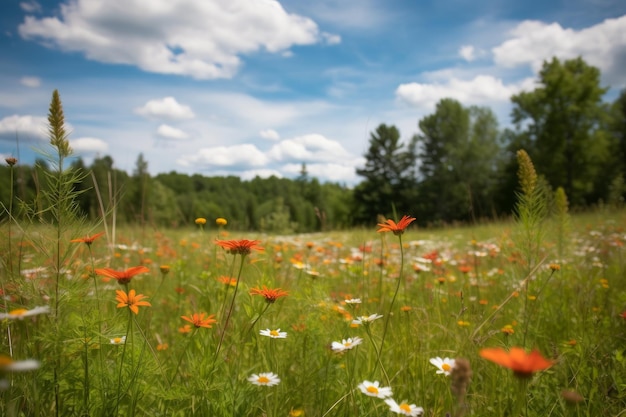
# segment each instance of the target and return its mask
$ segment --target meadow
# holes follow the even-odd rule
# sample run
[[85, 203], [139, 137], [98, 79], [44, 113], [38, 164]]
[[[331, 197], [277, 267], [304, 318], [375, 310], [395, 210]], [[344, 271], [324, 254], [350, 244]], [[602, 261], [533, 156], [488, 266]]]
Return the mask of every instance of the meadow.
[[2, 356], [0, 360], [1, 416], [388, 416], [392, 415], [457, 416], [626, 416], [626, 280], [625, 272], [626, 211], [602, 209], [592, 213], [548, 217], [528, 230], [521, 220], [424, 231], [409, 222], [382, 220], [365, 229], [305, 235], [281, 236], [229, 233], [227, 219], [191, 219], [187, 228], [172, 230], [73, 223], [62, 226], [5, 222], [2, 226]]

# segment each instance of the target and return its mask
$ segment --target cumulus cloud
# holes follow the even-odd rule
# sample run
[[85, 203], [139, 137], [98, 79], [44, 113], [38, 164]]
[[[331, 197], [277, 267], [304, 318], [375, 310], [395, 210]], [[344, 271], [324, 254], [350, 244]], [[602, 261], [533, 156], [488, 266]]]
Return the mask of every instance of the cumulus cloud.
[[13, 140], [15, 140], [15, 135], [25, 136], [28, 138], [45, 139], [47, 136], [47, 119], [44, 117], [40, 117], [29, 115], [22, 116], [18, 115], [11, 115], [0, 120], [0, 136], [9, 137]]
[[189, 76], [199, 79], [231, 78], [240, 67], [240, 56], [264, 50], [270, 53], [281, 53], [296, 45], [308, 45], [320, 42], [334, 43], [339, 41], [338, 37], [328, 34], [321, 34], [316, 23], [309, 18], [295, 14], [287, 13], [277, 0], [217, 0], [207, 1], [185, 0], [107, 0], [73, 0], [61, 4], [59, 16], [39, 18], [29, 15], [19, 27], [19, 33], [23, 38], [36, 40], [47, 46], [53, 45], [63, 50], [83, 53], [87, 58], [101, 62], [133, 65], [150, 72]]
[[467, 61], [469, 62], [473, 61], [476, 57], [475, 54], [475, 50], [474, 46], [470, 45], [463, 45], [459, 50], [459, 55]]
[[91, 137], [85, 137], [81, 138], [70, 140], [70, 145], [75, 153], [81, 154], [98, 153], [103, 153], [108, 151], [108, 144], [104, 141], [100, 139]]
[[20, 79], [20, 83], [26, 87], [35, 88], [39, 87], [41, 84], [41, 79], [37, 77], [31, 76], [25, 76]]
[[277, 161], [298, 161], [302, 162], [313, 161], [343, 161], [354, 158], [342, 147], [341, 144], [318, 134], [310, 134], [282, 141], [272, 147], [268, 153], [269, 157]]
[[31, 1], [20, 2], [20, 8], [24, 11], [28, 13], [39, 13], [43, 10], [42, 9], [41, 5], [35, 1], [31, 0]]
[[561, 59], [571, 59], [580, 56], [589, 64], [598, 67], [609, 82], [621, 85], [626, 85], [626, 73], [622, 70], [626, 65], [626, 15], [615, 19], [607, 19], [596, 25], [580, 30], [564, 28], [558, 23], [549, 24], [538, 21], [525, 21], [516, 26], [509, 34], [510, 38], [492, 50], [495, 62], [498, 66], [513, 67], [528, 65], [536, 72], [541, 68], [543, 61], [548, 60], [555, 56]]
[[276, 141], [280, 139], [280, 134], [279, 136], [278, 132], [272, 129], [267, 129], [260, 132], [259, 131], [260, 136], [265, 139], [273, 141]]
[[166, 124], [161, 124], [157, 129], [157, 135], [164, 138], [168, 139], [181, 140], [187, 139], [189, 135], [182, 130], [171, 126]]
[[262, 167], [269, 162], [269, 158], [253, 144], [241, 144], [227, 147], [223, 146], [199, 149], [198, 152], [193, 155], [184, 156], [178, 160], [179, 164], [185, 167], [194, 166], [207, 168], [207, 167], [230, 168], [234, 169], [244, 167]]
[[149, 100], [144, 106], [135, 109], [135, 112], [147, 118], [154, 119], [165, 119], [174, 120], [191, 119], [196, 116], [190, 107], [186, 105], [179, 104], [175, 98], [170, 96], [160, 99]]
[[481, 105], [498, 102], [507, 102], [511, 96], [531, 86], [531, 80], [524, 80], [520, 83], [505, 85], [501, 79], [486, 75], [479, 75], [468, 81], [452, 78], [444, 83], [420, 83], [414, 82], [400, 85], [395, 92], [397, 99], [413, 107], [431, 110], [441, 98], [453, 98], [466, 105], [476, 104]]

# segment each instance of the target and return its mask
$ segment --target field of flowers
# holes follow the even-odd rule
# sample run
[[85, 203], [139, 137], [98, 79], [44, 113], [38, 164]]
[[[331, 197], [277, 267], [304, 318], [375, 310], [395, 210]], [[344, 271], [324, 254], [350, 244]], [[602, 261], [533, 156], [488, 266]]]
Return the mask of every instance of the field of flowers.
[[546, 220], [532, 228], [532, 242], [520, 221], [435, 230], [420, 230], [408, 216], [397, 222], [384, 219], [368, 229], [298, 236], [233, 235], [225, 219], [198, 219], [185, 230], [157, 230], [78, 225], [63, 228], [37, 225], [3, 224], [1, 286], [0, 416], [392, 416], [626, 416], [626, 211], [606, 211]]

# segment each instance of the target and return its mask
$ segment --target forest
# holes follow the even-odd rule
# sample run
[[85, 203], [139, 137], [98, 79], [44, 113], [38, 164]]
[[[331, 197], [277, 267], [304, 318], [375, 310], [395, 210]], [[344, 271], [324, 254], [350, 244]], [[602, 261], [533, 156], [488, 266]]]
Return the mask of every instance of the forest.
[[[78, 210], [88, 221], [111, 217], [120, 224], [131, 223], [157, 227], [188, 227], [196, 217], [226, 218], [232, 230], [255, 230], [273, 233], [297, 233], [350, 228], [372, 223], [379, 216], [394, 218], [396, 213], [411, 213], [420, 225], [434, 226], [453, 223], [466, 223], [512, 216], [516, 197], [517, 171], [516, 152], [522, 148], [529, 154], [540, 176], [540, 185], [549, 196], [561, 187], [573, 209], [584, 209], [600, 205], [622, 205], [626, 194], [624, 179], [626, 171], [626, 89], [613, 102], [603, 100], [609, 88], [601, 85], [601, 72], [580, 58], [562, 61], [555, 58], [545, 62], [538, 76], [535, 89], [512, 96], [511, 127], [502, 129], [493, 111], [489, 107], [466, 106], [454, 99], [441, 99], [433, 112], [417, 122], [418, 133], [404, 140], [395, 126], [380, 124], [370, 135], [365, 165], [356, 170], [362, 181], [354, 187], [336, 183], [323, 183], [309, 176], [304, 162], [299, 176], [293, 179], [272, 177], [243, 180], [237, 177], [211, 177], [170, 172], [151, 176], [143, 154], [138, 155], [133, 173], [117, 169], [111, 156], [97, 157], [88, 167], [81, 158], [72, 159], [69, 169], [75, 172], [74, 190], [79, 191]], [[47, 206], [46, 179], [54, 169], [43, 157], [31, 166], [9, 158], [0, 169], [0, 201], [4, 207], [13, 207], [15, 218], [32, 220], [50, 215], [41, 208]], [[6, 220], [7, 210], [2, 210], [0, 221]]]

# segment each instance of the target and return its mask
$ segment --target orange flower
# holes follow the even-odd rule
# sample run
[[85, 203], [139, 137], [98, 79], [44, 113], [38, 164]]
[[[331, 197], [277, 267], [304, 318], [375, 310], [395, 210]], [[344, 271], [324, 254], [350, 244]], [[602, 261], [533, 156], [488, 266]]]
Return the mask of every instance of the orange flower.
[[191, 317], [181, 316], [182, 319], [187, 321], [193, 324], [196, 328], [203, 327], [208, 328], [212, 328], [212, 324], [216, 323], [216, 321], [213, 314], [208, 316], [209, 317], [204, 317], [206, 313], [194, 313]]
[[239, 254], [245, 256], [249, 254], [252, 250], [263, 251], [263, 248], [256, 245], [261, 241], [255, 240], [240, 239], [242, 240], [216, 240], [216, 244], [228, 250], [233, 255]]
[[381, 228], [376, 231], [378, 232], [392, 232], [396, 235], [400, 235], [404, 233], [404, 231], [412, 222], [416, 220], [416, 218], [411, 217], [404, 215], [401, 220], [397, 223], [390, 219], [386, 220], [385, 223], [380, 223], [377, 225]]
[[535, 372], [547, 369], [552, 366], [554, 362], [548, 360], [543, 357], [538, 350], [534, 350], [528, 355], [523, 348], [513, 347], [508, 352], [501, 348], [489, 348], [483, 349], [479, 352], [480, 356], [501, 366], [511, 369], [516, 376], [526, 378], [531, 376]]
[[94, 273], [110, 278], [114, 278], [121, 284], [128, 284], [134, 276], [142, 273], [149, 272], [149, 268], [142, 266], [137, 266], [129, 268], [124, 271], [120, 271], [114, 270], [110, 268], [104, 268], [96, 269]]
[[288, 292], [283, 290], [280, 288], [273, 289], [269, 289], [265, 286], [261, 289], [257, 288], [253, 288], [249, 290], [250, 295], [262, 295], [265, 299], [267, 303], [274, 303], [278, 298], [283, 297], [288, 295]]
[[121, 290], [116, 290], [116, 299], [118, 302], [117, 308], [129, 307], [133, 313], [138, 314], [138, 306], [152, 306], [149, 302], [141, 300], [146, 296], [140, 294], [136, 294], [135, 290], [132, 289], [127, 293]]
[[101, 236], [105, 234], [103, 232], [90, 236], [88, 235], [82, 238], [79, 238], [73, 239], [69, 242], [78, 243], [84, 243], [88, 246], [90, 246], [94, 241], [95, 240]]

